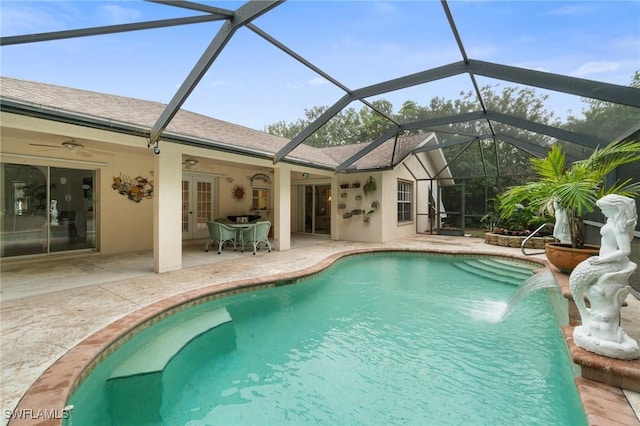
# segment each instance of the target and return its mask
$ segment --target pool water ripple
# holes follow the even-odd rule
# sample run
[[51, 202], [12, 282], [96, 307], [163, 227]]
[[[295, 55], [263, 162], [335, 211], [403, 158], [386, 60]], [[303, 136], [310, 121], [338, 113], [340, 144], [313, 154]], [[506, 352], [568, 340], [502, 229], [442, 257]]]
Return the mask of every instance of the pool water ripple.
[[[342, 261], [309, 281], [214, 301], [197, 309], [227, 308], [236, 334], [232, 350], [210, 357], [198, 367], [172, 399], [163, 403], [161, 415], [167, 424], [208, 425], [346, 424], [350, 425], [497, 424], [533, 424], [580, 425], [587, 424], [573, 381], [573, 373], [565, 344], [544, 292], [527, 297], [506, 321], [495, 323], [467, 314], [467, 308], [459, 309], [458, 300], [508, 300], [515, 287], [470, 275], [454, 266], [455, 257], [369, 255]], [[173, 361], [177, 366], [191, 362], [178, 356]]]

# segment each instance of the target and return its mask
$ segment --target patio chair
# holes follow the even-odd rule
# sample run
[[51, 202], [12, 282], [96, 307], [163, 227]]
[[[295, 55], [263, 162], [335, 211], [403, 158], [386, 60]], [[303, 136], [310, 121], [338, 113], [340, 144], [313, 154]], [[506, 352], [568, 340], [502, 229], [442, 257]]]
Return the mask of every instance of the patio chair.
[[243, 253], [245, 244], [250, 243], [253, 247], [253, 254], [255, 255], [257, 250], [259, 250], [259, 243], [264, 242], [268, 248], [268, 251], [271, 252], [271, 245], [268, 238], [271, 222], [267, 221], [259, 221], [254, 224], [249, 225], [247, 228], [241, 230], [240, 237], [241, 250]]
[[210, 236], [210, 241], [206, 244], [205, 248], [205, 252], [208, 252], [209, 246], [213, 243], [217, 241], [218, 243], [218, 254], [220, 254], [223, 247], [226, 242], [232, 242], [235, 252], [236, 248], [236, 230], [222, 223], [216, 221], [214, 222], [208, 222], [207, 225], [209, 230]]

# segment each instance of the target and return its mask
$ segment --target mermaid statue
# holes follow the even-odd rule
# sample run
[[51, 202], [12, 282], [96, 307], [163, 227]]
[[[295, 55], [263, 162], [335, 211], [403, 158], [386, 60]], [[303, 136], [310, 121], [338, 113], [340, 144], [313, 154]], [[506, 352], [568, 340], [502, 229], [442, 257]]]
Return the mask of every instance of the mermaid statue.
[[[577, 345], [587, 350], [607, 357], [628, 360], [640, 358], [640, 352], [637, 342], [628, 336], [620, 326], [620, 310], [629, 292], [628, 280], [638, 265], [629, 260], [634, 230], [637, 222], [636, 204], [633, 198], [610, 194], [599, 199], [596, 203], [607, 219], [606, 224], [601, 229], [601, 244], [598, 256], [591, 257], [580, 263], [570, 274], [570, 287], [572, 295], [580, 314], [582, 325], [575, 327], [573, 335], [574, 341]], [[586, 306], [585, 295], [591, 307]]]

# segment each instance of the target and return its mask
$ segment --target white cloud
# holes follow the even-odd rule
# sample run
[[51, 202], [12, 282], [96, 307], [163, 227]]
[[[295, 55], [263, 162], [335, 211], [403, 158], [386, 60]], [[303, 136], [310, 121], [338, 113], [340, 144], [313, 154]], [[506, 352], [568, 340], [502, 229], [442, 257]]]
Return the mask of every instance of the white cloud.
[[104, 20], [102, 21], [113, 24], [118, 24], [130, 22], [140, 19], [140, 12], [135, 9], [123, 7], [119, 5], [111, 4], [106, 4], [108, 5], [100, 6], [98, 11], [98, 15]]
[[325, 85], [328, 83], [324, 78], [316, 77], [304, 82], [299, 81], [295, 82], [289, 82], [285, 84], [285, 88], [296, 90], [303, 90], [308, 87], [315, 87]]
[[596, 4], [583, 3], [579, 4], [573, 4], [552, 9], [542, 15], [557, 16], [581, 16], [588, 15], [598, 10], [598, 6]]
[[36, 7], [32, 7], [28, 4], [10, 2], [6, 4], [2, 4], [1, 22], [3, 35], [14, 35], [59, 30], [56, 26], [60, 26], [60, 22], [65, 21], [61, 18], [59, 13], [50, 12], [47, 7], [40, 8]]
[[331, 47], [335, 50], [347, 50], [352, 49], [354, 50], [362, 48], [363, 44], [361, 41], [351, 36], [346, 35], [342, 37], [337, 43]]
[[604, 73], [614, 71], [618, 69], [620, 65], [616, 62], [598, 61], [591, 61], [584, 64], [571, 73], [574, 75], [581, 76]]
[[374, 11], [385, 15], [392, 12], [395, 12], [397, 9], [396, 5], [394, 5], [388, 2], [376, 2], [372, 5], [374, 5]]
[[296, 90], [300, 90], [304, 88], [306, 86], [302, 83], [296, 82], [298, 83], [286, 83], [285, 86], [286, 88]]
[[308, 81], [307, 84], [311, 86], [317, 86], [327, 84], [327, 81], [323, 78], [317, 77]]
[[207, 83], [209, 87], [226, 86], [230, 84], [226, 81], [220, 80], [214, 80]]

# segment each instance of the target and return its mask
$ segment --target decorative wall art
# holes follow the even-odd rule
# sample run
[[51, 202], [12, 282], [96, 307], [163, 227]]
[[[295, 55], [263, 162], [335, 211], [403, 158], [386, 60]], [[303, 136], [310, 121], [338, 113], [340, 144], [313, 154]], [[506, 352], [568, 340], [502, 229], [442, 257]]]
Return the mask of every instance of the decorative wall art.
[[239, 184], [237, 184], [233, 186], [231, 193], [233, 199], [237, 202], [239, 202], [243, 200], [245, 196], [246, 192], [244, 186]]
[[127, 196], [128, 199], [139, 203], [143, 198], [150, 199], [153, 197], [153, 182], [148, 179], [141, 176], [134, 178], [121, 174], [119, 177], [114, 177], [113, 180], [112, 188], [117, 191], [122, 195]]
[[252, 176], [247, 178], [250, 180], [252, 186], [253, 186], [255, 181], [262, 181], [264, 184], [271, 185], [271, 179], [267, 174], [261, 173], [257, 173]]

